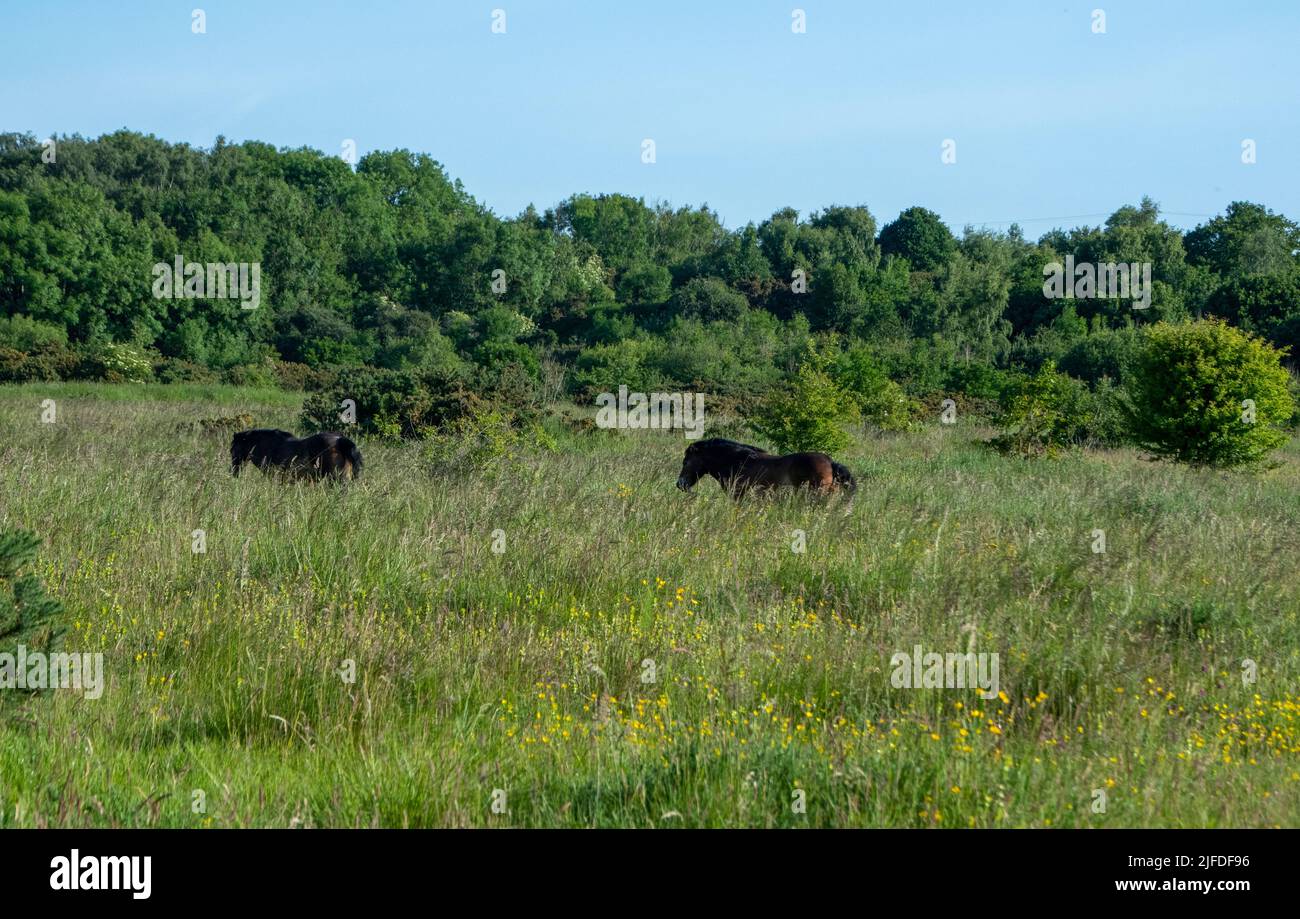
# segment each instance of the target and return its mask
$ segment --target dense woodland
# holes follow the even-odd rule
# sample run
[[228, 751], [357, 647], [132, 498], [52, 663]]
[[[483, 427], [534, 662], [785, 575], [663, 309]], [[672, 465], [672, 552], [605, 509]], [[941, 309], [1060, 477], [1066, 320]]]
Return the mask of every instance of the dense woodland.
[[[790, 376], [813, 348], [825, 355], [856, 354], [915, 398], [980, 390], [1009, 375], [1033, 373], [1048, 362], [1091, 386], [1121, 381], [1141, 325], [1184, 317], [1216, 316], [1286, 347], [1300, 341], [1300, 226], [1260, 204], [1237, 202], [1187, 234], [1161, 219], [1157, 205], [1148, 199], [1115, 211], [1103, 226], [1056, 229], [1032, 241], [1014, 225], [1005, 233], [969, 228], [956, 238], [933, 212], [911, 207], [883, 226], [866, 206], [832, 206], [804, 216], [786, 207], [762, 222], [728, 230], [707, 206], [675, 208], [617, 194], [577, 194], [550, 207], [503, 218], [481, 205], [431, 157], [404, 150], [370, 153], [353, 166], [318, 151], [218, 140], [208, 151], [122, 130], [94, 140], [58, 137], [53, 163], [33, 135], [0, 134], [0, 379], [113, 378], [242, 382], [310, 388], [344, 373], [435, 374], [480, 392], [508, 392], [533, 400], [585, 399], [601, 388], [691, 388], [739, 401], [762, 395]], [[1046, 299], [1043, 266], [1069, 255], [1079, 262], [1151, 262], [1154, 282], [1150, 309], [1135, 312], [1129, 299]], [[261, 307], [244, 311], [235, 299], [166, 299], [153, 296], [153, 265], [179, 256], [193, 262], [258, 262], [262, 277]]]

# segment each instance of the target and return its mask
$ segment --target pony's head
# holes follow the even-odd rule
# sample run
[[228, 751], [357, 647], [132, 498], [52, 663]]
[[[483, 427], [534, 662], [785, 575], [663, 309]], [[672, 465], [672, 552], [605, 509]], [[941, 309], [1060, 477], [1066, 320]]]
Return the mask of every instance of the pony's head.
[[232, 475], [237, 476], [241, 467], [248, 459], [254, 442], [252, 436], [254, 432], [250, 431], [242, 431], [233, 435], [231, 446], [231, 453]]
[[676, 484], [679, 489], [688, 490], [694, 486], [705, 473], [705, 458], [700, 448], [702, 444], [697, 442], [689, 445], [686, 450], [681, 471]]
[[266, 450], [270, 445], [292, 439], [294, 435], [285, 431], [270, 429], [253, 429], [236, 433], [232, 438], [231, 451], [232, 475], [238, 476], [241, 465], [250, 460], [256, 462], [266, 455]]
[[716, 477], [747, 457], [764, 453], [759, 448], [722, 438], [712, 438], [692, 443], [688, 446], [683, 460], [683, 465], [677, 481], [677, 487], [683, 490], [689, 490], [705, 475], [712, 474]]

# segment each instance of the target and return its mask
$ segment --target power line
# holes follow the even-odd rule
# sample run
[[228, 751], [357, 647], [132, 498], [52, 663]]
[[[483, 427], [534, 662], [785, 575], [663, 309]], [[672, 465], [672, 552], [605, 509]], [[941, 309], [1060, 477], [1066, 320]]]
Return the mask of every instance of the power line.
[[[1058, 222], [1072, 220], [1087, 220], [1101, 218], [1108, 218], [1113, 215], [1114, 211], [1090, 214], [1074, 215], [1067, 215], [1056, 217], [1042, 217], [971, 221], [965, 221], [962, 225], [969, 224], [975, 226], [1009, 224], [1023, 224], [1037, 222]], [[1214, 214], [1166, 211], [1159, 211], [1159, 216], [1193, 217], [1206, 219], [1214, 217]]]

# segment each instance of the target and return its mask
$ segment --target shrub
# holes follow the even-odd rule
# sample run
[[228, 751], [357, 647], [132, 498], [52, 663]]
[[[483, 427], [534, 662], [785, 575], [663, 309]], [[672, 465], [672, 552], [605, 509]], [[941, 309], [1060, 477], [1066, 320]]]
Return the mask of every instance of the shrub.
[[6, 347], [0, 347], [0, 382], [56, 381], [72, 378], [78, 370], [79, 359], [76, 353], [56, 341], [33, 345], [30, 353]]
[[945, 386], [949, 391], [961, 394], [972, 400], [999, 402], [1007, 388], [1018, 384], [1019, 381], [1015, 373], [998, 369], [989, 365], [980, 363], [959, 363], [950, 367], [946, 375]]
[[123, 343], [106, 343], [96, 357], [104, 379], [109, 382], [122, 382], [137, 383], [148, 382], [153, 379], [153, 362], [143, 351], [131, 345]]
[[835, 383], [852, 396], [857, 405], [862, 420], [884, 431], [911, 430], [920, 411], [919, 403], [907, 395], [900, 386], [891, 379], [865, 346], [857, 345], [838, 356], [833, 366], [832, 373]]
[[1025, 456], [1058, 454], [1063, 448], [1078, 441], [1092, 421], [1087, 388], [1085, 384], [1057, 371], [1053, 362], [1049, 361], [1039, 369], [1038, 373], [1008, 388], [1004, 393], [997, 422], [1005, 431], [990, 442], [1000, 450]]
[[821, 365], [821, 361], [814, 358], [800, 366], [791, 388], [778, 390], [763, 401], [749, 420], [752, 427], [780, 452], [815, 451], [833, 453], [846, 447], [853, 441], [844, 428], [860, 419], [860, 412], [854, 396], [840, 388]]
[[647, 362], [647, 369], [659, 384], [670, 387], [685, 388], [752, 400], [780, 383], [796, 362], [787, 362], [785, 325], [764, 311], [752, 311], [736, 322], [704, 322], [679, 318], [672, 322]]
[[219, 416], [200, 419], [198, 423], [199, 429], [205, 433], [211, 434], [228, 435], [238, 431], [248, 430], [255, 426], [255, 420], [253, 415], [248, 413], [242, 413], [232, 416]]
[[1122, 391], [1107, 378], [1103, 377], [1091, 390], [1078, 388], [1078, 397], [1084, 408], [1078, 413], [1087, 417], [1080, 433], [1082, 441], [1087, 445], [1102, 446], [1117, 446], [1129, 442], [1128, 428], [1123, 410]]
[[575, 396], [592, 398], [596, 393], [617, 391], [619, 385], [626, 385], [634, 391], [649, 391], [657, 381], [647, 365], [658, 343], [648, 338], [632, 338], [605, 345], [598, 345], [584, 350], [578, 355], [572, 376], [572, 384]]
[[540, 372], [520, 363], [510, 362], [490, 371], [481, 368], [475, 373], [479, 382], [476, 388], [486, 400], [502, 408], [519, 420], [530, 421], [538, 419], [543, 411], [542, 385], [539, 379]]
[[1123, 383], [1140, 347], [1140, 339], [1136, 329], [1126, 327], [1115, 329], [1103, 328], [1094, 331], [1069, 347], [1058, 362], [1059, 369], [1074, 377], [1094, 384], [1104, 377], [1116, 383]]
[[5, 317], [0, 317], [0, 346], [23, 352], [31, 352], [45, 346], [60, 346], [66, 348], [68, 341], [66, 330], [61, 326], [34, 320], [22, 314]]
[[411, 370], [382, 370], [374, 368], [355, 368], [341, 371], [337, 383], [309, 397], [304, 406], [302, 417], [304, 426], [317, 430], [336, 430], [344, 426], [341, 416], [345, 399], [355, 402], [355, 424], [365, 434], [395, 439], [423, 437], [439, 426], [445, 425], [480, 407], [482, 400], [468, 389], [458, 377], [441, 371]]
[[1283, 430], [1296, 408], [1288, 387], [1288, 376], [1281, 364], [1282, 353], [1264, 341], [1215, 319], [1177, 324], [1158, 324], [1147, 331], [1126, 389], [1125, 414], [1135, 442], [1157, 456], [1198, 465], [1232, 467], [1257, 463], [1289, 438]]
[[272, 388], [277, 386], [278, 382], [273, 365], [269, 362], [254, 364], [241, 364], [230, 367], [223, 373], [223, 381], [231, 385], [264, 388]]
[[275, 361], [272, 366], [272, 371], [278, 386], [282, 389], [292, 391], [314, 391], [322, 389], [336, 382], [337, 374], [331, 370], [311, 367], [305, 364], [287, 361]]
[[944, 384], [948, 368], [954, 364], [955, 353], [953, 344], [935, 335], [928, 339], [898, 339], [881, 342], [875, 346], [874, 352], [890, 378], [900, 383], [908, 394], [922, 397], [946, 391]]
[[219, 375], [214, 371], [202, 365], [177, 358], [165, 358], [155, 366], [155, 374], [158, 380], [164, 383], [216, 383], [219, 379]]
[[957, 405], [962, 416], [996, 417], [1004, 394], [1020, 385], [1025, 378], [1018, 370], [1003, 370], [981, 363], [963, 363], [952, 364], [946, 372], [942, 395], [946, 398], [952, 398]]
[[735, 321], [748, 311], [748, 301], [744, 295], [732, 289], [721, 279], [714, 277], [692, 278], [674, 293], [672, 299], [675, 311], [685, 318], [706, 321]]
[[425, 447], [425, 456], [437, 474], [455, 475], [480, 471], [505, 462], [516, 460], [521, 453], [538, 450], [555, 450], [555, 440], [536, 423], [521, 423], [509, 412], [500, 408], [479, 408], [460, 416], [429, 438]]

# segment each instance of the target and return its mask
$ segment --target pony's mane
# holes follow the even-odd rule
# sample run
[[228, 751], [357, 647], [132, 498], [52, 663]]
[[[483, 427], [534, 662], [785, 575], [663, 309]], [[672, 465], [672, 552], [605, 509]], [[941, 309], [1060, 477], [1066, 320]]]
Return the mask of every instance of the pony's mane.
[[768, 451], [758, 447], [724, 438], [713, 438], [701, 443], [713, 446], [722, 447], [736, 451], [751, 453], [767, 453]]

